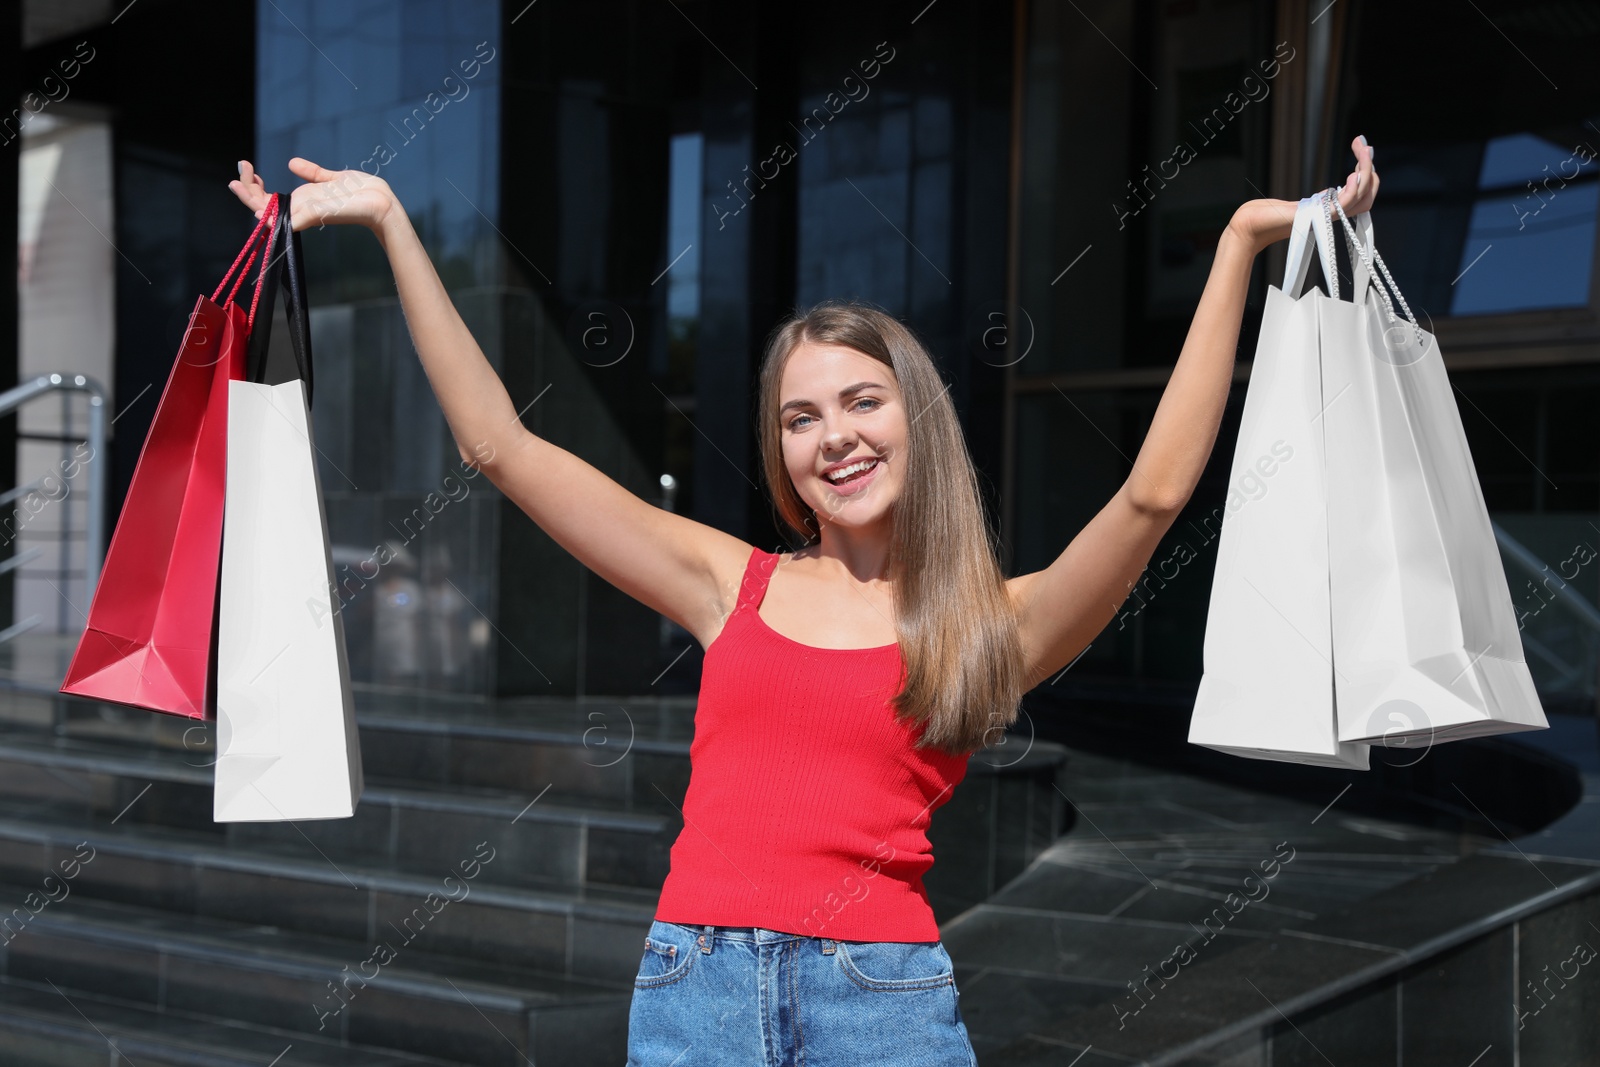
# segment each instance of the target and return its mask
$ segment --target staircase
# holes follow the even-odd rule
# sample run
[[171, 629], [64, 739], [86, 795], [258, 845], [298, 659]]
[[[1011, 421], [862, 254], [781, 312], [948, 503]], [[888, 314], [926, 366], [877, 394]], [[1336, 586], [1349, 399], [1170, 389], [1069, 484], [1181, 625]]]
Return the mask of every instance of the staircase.
[[[0, 690], [0, 1063], [30, 1067], [106, 1064], [168, 1065], [574, 1065], [623, 1063], [632, 986], [688, 782], [693, 700], [448, 704], [362, 693], [358, 701], [367, 789], [352, 819], [276, 824], [213, 823], [210, 724], [21, 688]], [[934, 819], [936, 866], [927, 881], [940, 921], [995, 891], [1066, 830], [1065, 805], [1055, 787], [1064, 750], [1042, 742], [987, 761], [978, 753], [961, 788]]]

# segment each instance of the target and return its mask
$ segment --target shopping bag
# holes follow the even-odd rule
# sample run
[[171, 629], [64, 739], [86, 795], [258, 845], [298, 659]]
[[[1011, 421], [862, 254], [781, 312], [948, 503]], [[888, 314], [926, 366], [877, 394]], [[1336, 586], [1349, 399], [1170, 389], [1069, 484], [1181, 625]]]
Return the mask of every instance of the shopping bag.
[[1325, 219], [1320, 227], [1316, 198], [1306, 198], [1297, 209], [1282, 288], [1269, 287], [1230, 474], [1203, 646], [1203, 670], [1188, 734], [1189, 742], [1241, 756], [1364, 770], [1368, 765], [1368, 747], [1338, 738], [1333, 686], [1334, 656], [1330, 621], [1322, 416], [1325, 399], [1318, 358], [1320, 306], [1326, 299], [1315, 288], [1302, 296], [1313, 254], [1321, 258], [1325, 275], [1333, 275]]
[[340, 818], [352, 816], [364, 785], [342, 618], [331, 602], [334, 579], [327, 522], [317, 469], [310, 412], [311, 351], [299, 235], [281, 227], [283, 283], [290, 337], [301, 377], [277, 385], [259, 384], [266, 365], [252, 369], [251, 380], [230, 382], [217, 667], [217, 759], [215, 765], [214, 820], [218, 822]]
[[[265, 250], [278, 215], [275, 198], [211, 298], [198, 297], [129, 486], [78, 643], [59, 691], [197, 719], [211, 718], [214, 709], [212, 651], [223, 504], [228, 381], [244, 377], [248, 345], [268, 268]], [[248, 312], [233, 301], [257, 257], [262, 266]], [[217, 303], [235, 270], [239, 273], [227, 298]]]
[[[1323, 419], [1328, 469], [1329, 569], [1337, 707], [1340, 739], [1423, 749], [1430, 743], [1548, 727], [1526, 663], [1505, 573], [1440, 350], [1432, 334], [1417, 324], [1376, 249], [1370, 211], [1349, 219], [1331, 196], [1348, 240], [1354, 280], [1353, 301], [1324, 301], [1321, 350], [1325, 387], [1346, 390]], [[1388, 289], [1400, 303], [1405, 317], [1397, 315]]]

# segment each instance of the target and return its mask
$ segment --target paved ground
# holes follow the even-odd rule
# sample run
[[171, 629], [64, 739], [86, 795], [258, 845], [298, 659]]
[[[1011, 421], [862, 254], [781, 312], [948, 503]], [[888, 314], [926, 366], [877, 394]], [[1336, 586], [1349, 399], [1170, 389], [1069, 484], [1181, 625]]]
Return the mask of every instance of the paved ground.
[[[1550, 730], [1520, 735], [1527, 743], [1583, 764], [1590, 774], [1585, 800], [1570, 818], [1512, 845], [1501, 837], [1452, 832], [1341, 811], [1335, 791], [1319, 806], [1074, 750], [1069, 763], [1070, 800], [1077, 812], [1077, 823], [1032, 868], [989, 901], [946, 924], [942, 932], [956, 965], [961, 1009], [981, 1058], [1029, 1035], [1043, 1041], [1064, 1017], [1081, 1013], [1078, 1033], [1102, 1030], [1095, 1013], [1103, 1011], [1103, 1034], [1125, 1038], [1134, 1027], [1163, 1025], [1160, 998], [1185, 979], [1191, 962], [1218, 959], [1284, 928], [1302, 928], [1380, 893], [1478, 853], [1518, 855], [1547, 841], [1551, 854], [1570, 858], [1575, 837], [1600, 849], [1600, 836], [1591, 832], [1600, 808], [1600, 746], [1592, 719], [1555, 717]], [[1061, 1065], [1130, 1062], [1095, 1051], [1078, 1061], [1084, 1042], [1063, 1043]], [[1132, 989], [1156, 970], [1174, 978]]]

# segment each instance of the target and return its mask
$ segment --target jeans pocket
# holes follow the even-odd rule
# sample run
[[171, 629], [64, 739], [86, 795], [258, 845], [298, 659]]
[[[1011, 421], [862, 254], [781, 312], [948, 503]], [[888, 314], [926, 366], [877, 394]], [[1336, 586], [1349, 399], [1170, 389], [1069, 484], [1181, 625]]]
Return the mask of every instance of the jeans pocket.
[[852, 981], [866, 989], [877, 991], [903, 991], [929, 989], [954, 984], [953, 964], [941, 942], [842, 942], [837, 942], [838, 965]]
[[692, 966], [697, 947], [693, 932], [681, 926], [656, 920], [649, 929], [635, 982], [635, 988], [642, 989], [670, 984], [685, 977]]

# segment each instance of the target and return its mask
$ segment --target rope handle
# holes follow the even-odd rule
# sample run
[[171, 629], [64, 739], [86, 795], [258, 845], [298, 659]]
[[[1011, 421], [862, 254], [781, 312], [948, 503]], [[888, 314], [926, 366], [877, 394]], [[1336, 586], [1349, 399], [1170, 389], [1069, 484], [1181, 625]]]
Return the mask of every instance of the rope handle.
[[[268, 206], [263, 212], [254, 230], [212, 295], [212, 302], [217, 302], [235, 271], [239, 269], [239, 274], [227, 298], [227, 302], [232, 302], [262, 247], [258, 240], [264, 229], [274, 225], [278, 216], [281, 194], [273, 194]], [[251, 312], [253, 321], [254, 303]], [[245, 264], [240, 271], [241, 261]], [[259, 298], [259, 279], [257, 294]]]
[[263, 253], [261, 265], [247, 320], [247, 327], [252, 328], [272, 257], [272, 251], [276, 248], [281, 229], [289, 223], [289, 212], [281, 207], [283, 195], [275, 193], [272, 200], [273, 224], [268, 238], [262, 246]]
[[223, 289], [244, 258], [246, 253], [252, 251], [263, 227], [267, 226], [276, 212], [276, 199], [274, 198], [263, 212], [254, 230], [220, 282], [212, 297], [212, 302], [217, 302]]
[[[1338, 187], [1329, 186], [1323, 193], [1324, 211], [1329, 221], [1328, 232], [1330, 260], [1332, 262], [1332, 212], [1336, 209], [1347, 233], [1351, 246], [1357, 251], [1367, 271], [1369, 285], [1378, 291], [1384, 303], [1389, 323], [1394, 323], [1398, 320], [1388, 289], [1392, 289], [1394, 296], [1398, 298], [1406, 318], [1414, 328], [1416, 341], [1419, 345], [1423, 343], [1422, 331], [1375, 245], [1369, 251], [1360, 239], [1337, 197]], [[1338, 298], [1337, 279], [1331, 282], [1332, 297]], [[1387, 287], [1378, 283], [1378, 273], [1372, 269], [1375, 262]]]

